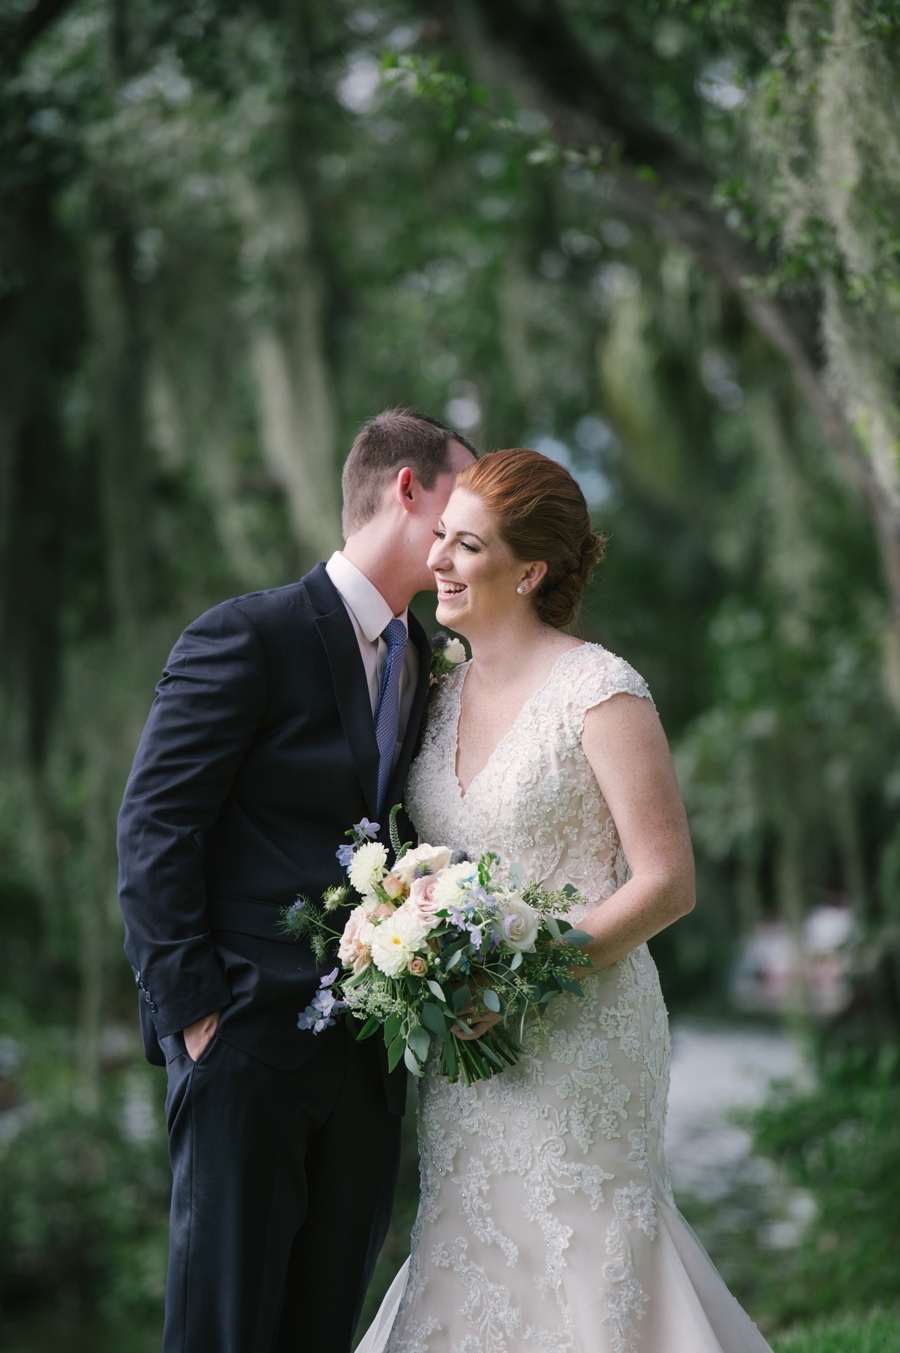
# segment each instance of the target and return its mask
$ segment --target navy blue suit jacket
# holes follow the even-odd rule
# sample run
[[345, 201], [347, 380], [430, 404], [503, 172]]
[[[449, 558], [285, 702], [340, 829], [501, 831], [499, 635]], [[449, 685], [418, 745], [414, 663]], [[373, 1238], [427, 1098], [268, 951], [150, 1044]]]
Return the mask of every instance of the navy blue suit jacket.
[[[314, 995], [321, 972], [306, 942], [289, 941], [276, 929], [280, 910], [302, 893], [317, 902], [325, 888], [345, 880], [334, 854], [352, 822], [376, 816], [378, 754], [368, 684], [354, 629], [340, 597], [321, 563], [298, 583], [230, 600], [207, 612], [187, 628], [170, 655], [137, 752], [119, 816], [120, 901], [126, 924], [125, 946], [141, 996], [141, 1020], [147, 1057], [160, 1065], [170, 1037], [209, 1012], [222, 1009], [217, 1036], [276, 1068], [296, 1069], [327, 1043], [333, 1030], [318, 1036], [297, 1029], [297, 1016]], [[419, 649], [419, 677], [405, 736], [389, 790], [389, 804], [400, 800], [426, 703], [430, 673], [430, 649], [422, 628], [410, 614], [410, 639]], [[388, 1100], [394, 1112], [402, 1112], [406, 1078], [386, 1075]]]

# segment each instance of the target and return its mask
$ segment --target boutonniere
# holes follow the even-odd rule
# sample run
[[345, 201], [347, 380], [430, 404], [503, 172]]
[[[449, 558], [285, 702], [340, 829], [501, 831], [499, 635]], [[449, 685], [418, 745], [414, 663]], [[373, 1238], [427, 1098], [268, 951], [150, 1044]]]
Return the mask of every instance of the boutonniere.
[[431, 650], [431, 684], [452, 672], [458, 666], [467, 660], [466, 650], [461, 640], [455, 637], [450, 637], [445, 631], [439, 631], [430, 638]]

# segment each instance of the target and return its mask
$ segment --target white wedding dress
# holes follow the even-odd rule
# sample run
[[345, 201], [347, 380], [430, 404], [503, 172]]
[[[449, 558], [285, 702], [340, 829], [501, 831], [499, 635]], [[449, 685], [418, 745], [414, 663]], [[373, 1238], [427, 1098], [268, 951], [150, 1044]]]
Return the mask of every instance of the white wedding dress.
[[[585, 981], [586, 999], [559, 997], [548, 1006], [549, 1038], [539, 1039], [527, 1027], [523, 1060], [487, 1083], [451, 1085], [430, 1062], [420, 1091], [421, 1200], [408, 1259], [357, 1353], [730, 1353], [765, 1353], [769, 1346], [729, 1292], [673, 1202], [663, 1152], [670, 1049], [667, 1017], [654, 964], [643, 944], [626, 958]], [[647, 685], [629, 665], [597, 645], [587, 644], [564, 653], [463, 797], [455, 772], [460, 699], [468, 664], [454, 671], [435, 691], [419, 753], [408, 782], [407, 805], [422, 840], [479, 853], [491, 847], [552, 887], [573, 883], [590, 901], [569, 914], [575, 922], [626, 882], [628, 866], [609, 810], [580, 746], [585, 711], [621, 691], [649, 699]]]

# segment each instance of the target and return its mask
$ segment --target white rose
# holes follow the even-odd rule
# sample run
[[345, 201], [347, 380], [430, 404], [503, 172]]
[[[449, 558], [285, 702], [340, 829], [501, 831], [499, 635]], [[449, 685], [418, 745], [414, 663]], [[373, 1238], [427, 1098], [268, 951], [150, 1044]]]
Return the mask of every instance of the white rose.
[[423, 873], [436, 874], [448, 864], [452, 852], [448, 847], [435, 846], [425, 843], [410, 850], [393, 866], [392, 874], [405, 885], [411, 884], [417, 867], [425, 866]]
[[385, 874], [387, 861], [387, 851], [384, 845], [378, 842], [368, 842], [355, 851], [353, 859], [348, 869], [348, 876], [351, 884], [362, 896], [371, 893], [373, 886], [381, 880]]
[[527, 952], [534, 952], [540, 921], [540, 915], [515, 892], [500, 900], [499, 910], [501, 915], [507, 946], [514, 951]]
[[370, 960], [370, 951], [376, 928], [372, 922], [371, 917], [376, 905], [375, 901], [367, 901], [356, 907], [349, 916], [340, 940], [338, 954], [343, 967], [353, 967], [355, 971], [360, 971]]
[[478, 872], [477, 865], [471, 861], [446, 867], [436, 880], [432, 894], [433, 903], [437, 911], [452, 906], [460, 906], [464, 900], [465, 893], [478, 884]]
[[372, 959], [376, 967], [386, 975], [391, 977], [396, 976], [405, 969], [423, 943], [426, 931], [422, 924], [412, 913], [400, 909], [376, 927], [371, 946]]
[[459, 665], [467, 660], [466, 650], [460, 639], [453, 638], [448, 641], [443, 650], [443, 656], [445, 660], [454, 665]]

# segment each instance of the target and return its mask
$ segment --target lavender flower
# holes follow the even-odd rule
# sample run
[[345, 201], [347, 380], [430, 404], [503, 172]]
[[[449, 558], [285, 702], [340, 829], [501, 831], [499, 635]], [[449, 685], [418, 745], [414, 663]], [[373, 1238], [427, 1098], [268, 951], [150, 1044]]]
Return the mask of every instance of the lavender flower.
[[371, 822], [365, 817], [358, 823], [353, 825], [353, 829], [359, 837], [375, 840], [381, 825], [377, 822]]
[[341, 865], [345, 869], [349, 867], [353, 860], [354, 854], [354, 848], [350, 845], [341, 845], [336, 852], [336, 857]]
[[298, 1017], [298, 1028], [302, 1030], [311, 1030], [315, 1035], [335, 1024], [333, 1014], [349, 1007], [346, 1001], [337, 998], [330, 988], [338, 976], [339, 969], [335, 968], [330, 974], [320, 979], [320, 988], [310, 1005]]

